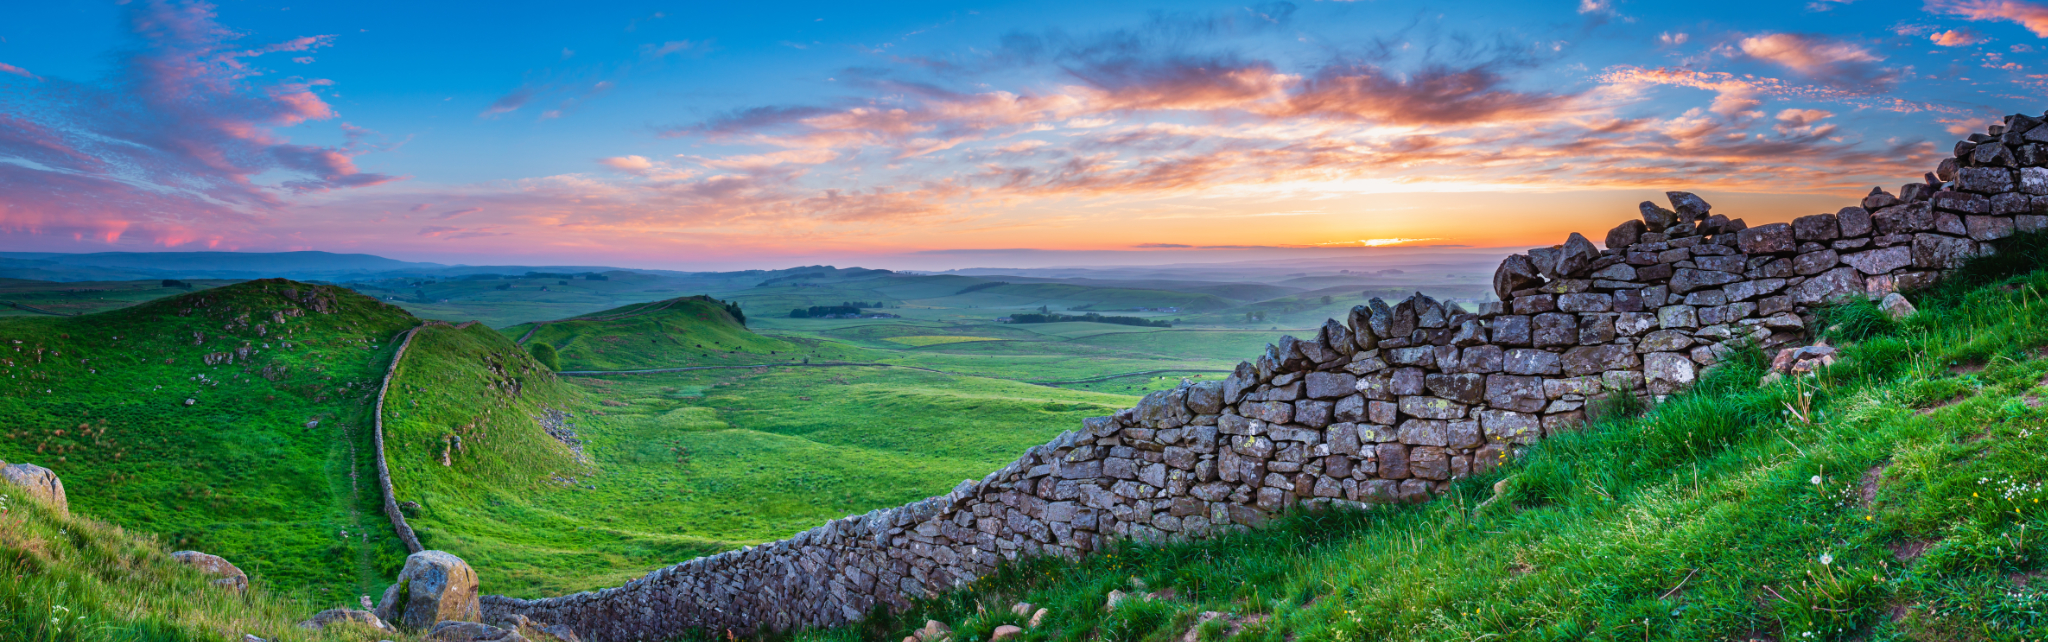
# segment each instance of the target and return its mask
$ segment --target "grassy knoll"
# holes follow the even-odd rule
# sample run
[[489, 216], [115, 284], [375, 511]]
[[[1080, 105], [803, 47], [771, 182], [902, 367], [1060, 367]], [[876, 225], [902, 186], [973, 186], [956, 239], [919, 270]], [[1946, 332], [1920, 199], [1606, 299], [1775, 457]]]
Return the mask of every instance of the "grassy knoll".
[[369, 407], [393, 349], [390, 338], [417, 322], [409, 314], [339, 288], [272, 280], [243, 283], [80, 317], [12, 317], [0, 321], [0, 426], [0, 460], [35, 463], [55, 470], [68, 483], [74, 510], [134, 530], [157, 534], [170, 546], [216, 553], [282, 590], [326, 601], [377, 592], [403, 554], [381, 518], [370, 450]]
[[727, 365], [801, 361], [805, 359], [832, 360], [857, 359], [864, 355], [824, 342], [780, 339], [756, 334], [731, 315], [720, 303], [705, 297], [687, 297], [633, 305], [557, 321], [520, 324], [503, 329], [506, 336], [554, 345], [564, 370], [628, 370], [698, 365]]
[[[314, 612], [291, 594], [280, 594], [259, 580], [243, 595], [233, 595], [209, 584], [213, 577], [200, 574], [169, 556], [170, 549], [158, 538], [81, 516], [63, 517], [19, 495], [0, 490], [0, 639], [27, 642], [63, 641], [84, 642], [216, 640], [239, 641], [246, 633], [277, 642], [319, 641], [410, 640], [415, 638], [341, 624], [315, 634], [295, 626]], [[84, 498], [73, 490], [73, 503]]]
[[[1716, 370], [1696, 388], [1637, 416], [1615, 407], [1595, 427], [1542, 442], [1519, 464], [1459, 484], [1445, 500], [1420, 506], [1296, 514], [1267, 529], [1195, 544], [1127, 547], [1077, 563], [1043, 560], [1026, 563], [897, 618], [879, 617], [856, 628], [800, 634], [799, 639], [894, 639], [931, 617], [952, 623], [956, 639], [985, 639], [995, 626], [1017, 622], [1006, 607], [1019, 599], [1052, 609], [1045, 624], [1025, 634], [1028, 640], [1134, 640], [1219, 639], [1234, 629], [1245, 640], [1716, 640], [2032, 640], [2048, 633], [2047, 538], [2048, 414], [2041, 347], [2048, 342], [2048, 271], [1967, 287], [1971, 278], [1917, 297], [1923, 310], [1902, 323], [1889, 323], [1865, 303], [1833, 311], [1828, 325], [1838, 341], [1853, 338], [1842, 363], [1818, 376], [1761, 385], [1762, 355], [1753, 351]], [[1152, 594], [1109, 611], [1103, 604], [1110, 590]], [[1203, 612], [1228, 614], [1198, 626]]]

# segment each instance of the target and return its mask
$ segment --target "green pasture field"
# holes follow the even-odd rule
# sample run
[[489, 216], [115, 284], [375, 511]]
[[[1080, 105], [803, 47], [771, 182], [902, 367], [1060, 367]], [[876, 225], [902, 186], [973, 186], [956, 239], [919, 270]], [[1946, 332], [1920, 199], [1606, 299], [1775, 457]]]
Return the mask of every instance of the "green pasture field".
[[[64, 282], [17, 279], [0, 279], [0, 301], [10, 302], [61, 315], [79, 315], [122, 308], [165, 297], [218, 287], [236, 282], [224, 280], [187, 280], [193, 289], [163, 287], [161, 280]], [[52, 315], [0, 303], [0, 317]]]

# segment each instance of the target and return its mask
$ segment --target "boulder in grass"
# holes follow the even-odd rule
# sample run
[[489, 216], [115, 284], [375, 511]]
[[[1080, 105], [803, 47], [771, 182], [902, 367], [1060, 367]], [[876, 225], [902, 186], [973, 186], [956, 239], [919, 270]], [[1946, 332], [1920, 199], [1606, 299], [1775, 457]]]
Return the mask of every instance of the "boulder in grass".
[[429, 550], [412, 554], [407, 559], [395, 583], [386, 592], [375, 611], [379, 617], [400, 627], [411, 630], [424, 630], [444, 622], [474, 622], [479, 618], [480, 612], [478, 579], [472, 568], [459, 558], [446, 552]]
[[370, 611], [340, 608], [322, 611], [306, 621], [299, 623], [300, 628], [317, 631], [337, 623], [358, 623], [374, 629], [389, 631], [395, 630]]
[[429, 642], [526, 642], [526, 638], [516, 631], [509, 630], [469, 621], [443, 621], [434, 625], [431, 630], [423, 639]]
[[245, 573], [224, 558], [201, 552], [188, 550], [171, 553], [173, 558], [206, 574], [221, 576], [211, 582], [216, 586], [237, 593], [245, 592], [248, 585], [248, 579]]
[[14, 464], [10, 465], [0, 460], [0, 482], [5, 482], [21, 488], [27, 496], [43, 503], [61, 515], [69, 517], [68, 502], [62, 482], [53, 471], [33, 464]]
[[1894, 291], [1884, 296], [1878, 307], [1891, 318], [1897, 320], [1910, 316], [1917, 311], [1914, 305], [1904, 296]]

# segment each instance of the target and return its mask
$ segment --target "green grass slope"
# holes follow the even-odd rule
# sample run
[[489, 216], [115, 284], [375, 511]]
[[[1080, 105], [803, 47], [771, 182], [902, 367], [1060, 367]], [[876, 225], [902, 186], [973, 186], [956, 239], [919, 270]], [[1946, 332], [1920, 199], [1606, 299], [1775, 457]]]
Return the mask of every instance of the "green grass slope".
[[559, 321], [520, 324], [503, 329], [508, 336], [549, 344], [557, 350], [564, 370], [629, 370], [708, 365], [744, 365], [774, 362], [799, 362], [807, 358], [832, 360], [859, 357], [857, 353], [827, 343], [794, 341], [760, 335], [749, 330], [719, 302], [706, 297], [685, 297], [628, 306]]
[[[532, 576], [532, 568], [600, 564], [621, 544], [599, 533], [583, 533], [584, 520], [539, 508], [553, 494], [568, 492], [568, 480], [584, 476], [587, 468], [568, 444], [546, 433], [543, 423], [555, 414], [582, 411], [582, 393], [537, 363], [507, 337], [480, 324], [453, 326], [438, 323], [418, 330], [394, 377], [385, 406], [386, 456], [397, 499], [420, 505], [408, 518], [426, 548], [452, 551], [477, 569], [488, 592], [510, 591], [535, 582], [558, 588]], [[549, 561], [566, 555], [570, 562]]]
[[[2040, 239], [2020, 239], [1939, 290], [1916, 295], [1920, 313], [1894, 324], [1865, 303], [1829, 311], [1827, 331], [1845, 345], [1843, 362], [1817, 376], [1762, 384], [1763, 355], [1753, 351], [1713, 371], [1694, 391], [1667, 399], [1645, 415], [1614, 406], [1596, 426], [1540, 443], [1522, 462], [1458, 484], [1445, 499], [1426, 505], [1294, 514], [1264, 529], [1195, 544], [1128, 546], [1079, 562], [1033, 560], [895, 618], [880, 617], [853, 628], [800, 634], [799, 639], [895, 639], [932, 617], [953, 624], [956, 639], [985, 639], [996, 625], [1020, 623], [1007, 607], [1021, 600], [1051, 609], [1025, 640], [1427, 640], [2036, 640], [2048, 633], [2048, 490], [2048, 386], [2047, 271], [1999, 277], [2043, 265]], [[1113, 589], [1145, 596], [1108, 610], [1104, 598]]]
[[315, 634], [295, 626], [315, 612], [295, 598], [272, 591], [265, 582], [257, 581], [242, 595], [231, 594], [209, 584], [216, 577], [203, 575], [172, 559], [160, 539], [80, 516], [63, 517], [34, 502], [0, 488], [0, 566], [0, 639], [27, 642], [85, 642], [214, 640], [240, 642], [246, 634], [278, 642], [321, 640], [348, 641], [413, 638], [351, 625], [336, 625]]
[[279, 589], [325, 600], [376, 592], [404, 555], [381, 516], [370, 443], [370, 405], [394, 349], [390, 338], [417, 322], [403, 311], [338, 288], [267, 279], [161, 299], [114, 311], [75, 317], [16, 317], [0, 319], [0, 430], [0, 460], [35, 463], [55, 470], [68, 484], [74, 510], [133, 530], [159, 534], [169, 546], [219, 554]]

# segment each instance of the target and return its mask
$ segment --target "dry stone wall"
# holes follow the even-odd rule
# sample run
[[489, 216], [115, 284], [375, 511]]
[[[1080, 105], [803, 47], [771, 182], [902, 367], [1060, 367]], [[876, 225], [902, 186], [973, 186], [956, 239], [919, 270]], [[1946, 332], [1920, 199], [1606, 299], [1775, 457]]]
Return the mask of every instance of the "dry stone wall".
[[1770, 347], [1800, 341], [1816, 304], [1924, 286], [1963, 260], [1993, 250], [1987, 241], [2048, 226], [2048, 130], [2039, 118], [2015, 116], [1966, 142], [1934, 173], [1893, 193], [1876, 188], [1855, 207], [1752, 228], [1687, 192], [1669, 192], [1669, 209], [1652, 202], [1605, 236], [1605, 250], [1575, 233], [1564, 244], [1507, 257], [1494, 277], [1499, 300], [1467, 310], [1419, 295], [1392, 305], [1376, 300], [1324, 325], [1312, 339], [1283, 338], [1223, 379], [1150, 394], [1135, 408], [1092, 420], [985, 477], [915, 504], [839, 519], [784, 540], [666, 567], [620, 587], [548, 599], [482, 598], [486, 622], [516, 615], [569, 628], [591, 641], [666, 639], [690, 628], [747, 632], [845, 624], [879, 605], [891, 608], [964, 584], [1007, 560], [1030, 555], [1084, 556], [1117, 539], [1163, 540], [1256, 526], [1299, 502], [1376, 504], [1425, 500], [1457, 478], [1499, 466], [1542, 437], [1582, 426], [1590, 403], [1607, 394], [1662, 395], [1681, 389], [1744, 341]]

